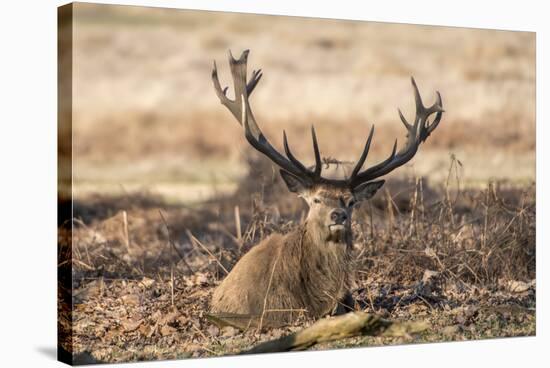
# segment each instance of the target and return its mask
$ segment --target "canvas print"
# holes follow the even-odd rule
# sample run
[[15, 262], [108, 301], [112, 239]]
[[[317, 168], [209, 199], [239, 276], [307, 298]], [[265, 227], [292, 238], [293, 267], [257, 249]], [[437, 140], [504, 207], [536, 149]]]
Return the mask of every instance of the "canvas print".
[[535, 198], [535, 33], [142, 7], [74, 3], [59, 7], [58, 40], [58, 359], [70, 364], [112, 363], [406, 344], [459, 341], [536, 335]]

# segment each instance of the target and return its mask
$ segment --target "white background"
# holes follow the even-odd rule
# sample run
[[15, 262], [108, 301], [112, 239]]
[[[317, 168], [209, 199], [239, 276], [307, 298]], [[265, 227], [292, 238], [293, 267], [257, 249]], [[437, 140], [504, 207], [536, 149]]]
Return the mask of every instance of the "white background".
[[[55, 359], [56, 335], [56, 170], [56, 7], [64, 2], [51, 0], [33, 1], [7, 0], [0, 5], [0, 92], [0, 263], [0, 365], [6, 367], [22, 366], [35, 367], [62, 366]], [[550, 150], [542, 141], [549, 138], [547, 124], [548, 109], [543, 103], [548, 101], [549, 23], [543, 1], [408, 1], [331, 1], [281, 0], [259, 3], [244, 0], [222, 1], [205, 0], [185, 1], [99, 1], [99, 2], [184, 8], [351, 19], [533, 31], [537, 32], [537, 295], [537, 337], [504, 339], [472, 342], [416, 345], [320, 352], [282, 354], [181, 361], [141, 363], [140, 367], [172, 367], [285, 366], [304, 365], [312, 367], [337, 366], [381, 366], [433, 367], [496, 366], [501, 367], [542, 366], [549, 350], [548, 265], [548, 253], [544, 248], [548, 235], [548, 200], [541, 191], [548, 182], [548, 170], [543, 170]]]

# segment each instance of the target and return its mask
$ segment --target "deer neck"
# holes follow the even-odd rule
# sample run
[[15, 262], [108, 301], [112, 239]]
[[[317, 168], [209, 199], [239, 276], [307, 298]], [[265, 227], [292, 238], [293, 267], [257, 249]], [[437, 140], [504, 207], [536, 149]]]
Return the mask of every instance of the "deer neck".
[[320, 249], [326, 249], [327, 247], [331, 247], [342, 248], [343, 250], [347, 250], [351, 249], [353, 236], [351, 227], [348, 223], [345, 235], [340, 239], [327, 239], [325, 234], [317, 229], [315, 225], [306, 221], [303, 225], [301, 230], [303, 233], [302, 239], [302, 243], [307, 246], [313, 246]]
[[326, 236], [321, 233], [312, 225], [306, 221], [300, 228], [301, 236], [300, 234], [301, 240], [300, 238], [301, 247], [306, 254], [321, 254], [325, 253], [344, 254], [349, 252], [352, 247], [352, 235], [351, 228], [347, 229], [345, 236], [337, 241], [326, 239]]
[[[315, 238], [315, 233], [311, 233], [306, 223], [301, 229], [301, 235], [300, 279], [303, 283], [302, 296], [304, 306], [310, 308], [315, 305], [315, 309], [309, 311], [314, 316], [319, 316], [328, 313], [334, 306], [336, 301], [343, 297], [345, 292], [349, 286], [350, 274], [349, 276], [350, 255], [349, 250], [351, 246], [351, 241], [347, 242], [339, 242], [323, 241]], [[311, 302], [314, 299], [315, 303]]]

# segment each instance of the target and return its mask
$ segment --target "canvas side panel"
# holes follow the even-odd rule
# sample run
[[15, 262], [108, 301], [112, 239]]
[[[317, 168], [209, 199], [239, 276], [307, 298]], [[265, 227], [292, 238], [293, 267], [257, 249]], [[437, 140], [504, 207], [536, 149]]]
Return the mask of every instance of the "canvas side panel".
[[58, 289], [57, 293], [58, 303], [58, 360], [71, 365], [73, 364], [72, 354], [73, 350], [72, 329], [72, 250], [72, 200], [72, 110], [73, 48], [73, 3], [58, 7], [58, 142], [58, 260], [57, 268], [58, 272]]

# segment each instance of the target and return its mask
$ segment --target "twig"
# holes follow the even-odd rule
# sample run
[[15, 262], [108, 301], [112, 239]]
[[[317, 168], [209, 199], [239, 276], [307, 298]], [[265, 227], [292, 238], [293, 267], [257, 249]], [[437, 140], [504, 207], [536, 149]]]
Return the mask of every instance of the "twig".
[[122, 212], [123, 222], [123, 227], [125, 244], [127, 249], [128, 254], [130, 254], [130, 243], [129, 239], [128, 224], [127, 213], [124, 209]]
[[370, 239], [369, 239], [372, 243], [374, 249], [374, 229], [373, 218], [373, 214], [372, 201], [368, 201], [369, 208], [369, 212], [370, 230]]
[[487, 243], [487, 232], [488, 224], [489, 204], [489, 194], [491, 186], [490, 182], [489, 185], [486, 191], [486, 201], [485, 206], [484, 225], [483, 230], [482, 245], [482, 249], [486, 249]]
[[434, 310], [434, 308], [422, 295], [416, 294], [416, 296], [420, 299], [432, 310]]
[[413, 198], [412, 200], [410, 224], [410, 229], [409, 236], [413, 236], [413, 233], [417, 235], [418, 233], [417, 229], [416, 212], [418, 193], [419, 180], [420, 179], [416, 178], [415, 183], [415, 188]]
[[307, 313], [308, 311], [307, 309], [301, 308], [295, 309], [289, 308], [291, 309], [265, 309], [266, 312], [298, 312]]
[[259, 323], [258, 328], [258, 332], [261, 331], [263, 323], [264, 317], [266, 311], [267, 301], [275, 270], [277, 264], [279, 260], [281, 254], [280, 251], [276, 258], [272, 268], [271, 273], [266, 292], [264, 299], [264, 301]]
[[371, 308], [373, 312], [377, 312], [376, 311], [372, 297], [372, 295], [370, 289], [371, 288], [366, 288], [367, 293], [367, 297], [369, 301]]
[[169, 226], [166, 221], [166, 220], [161, 210], [159, 208], [159, 213], [162, 220], [167, 230], [168, 238], [169, 243], [173, 249], [174, 250], [175, 250], [178, 255], [190, 272], [192, 274], [196, 273], [195, 272], [187, 262], [184, 257], [177, 248], [172, 240], [171, 234], [171, 230]]
[[[190, 325], [203, 337], [205, 341], [207, 341], [209, 340], [205, 334], [197, 327], [193, 324]], [[220, 355], [220, 353], [218, 353], [210, 349], [209, 349], [203, 345], [201, 345], [201, 348], [215, 355]], [[214, 339], [218, 344], [220, 343], [218, 339], [214, 338]]]
[[385, 191], [387, 199], [388, 222], [388, 231], [387, 231], [390, 242], [392, 238], [392, 236], [393, 220], [393, 216], [392, 201], [391, 196], [388, 189], [386, 187]]
[[451, 163], [450, 165], [448, 174], [445, 185], [445, 191], [446, 203], [450, 218], [452, 226], [454, 227], [454, 217], [451, 199], [450, 196], [450, 180], [453, 169], [455, 166], [456, 157], [452, 153], [451, 155]]
[[344, 303], [340, 300], [337, 299], [332, 295], [326, 291], [324, 291], [325, 296], [326, 295], [336, 303], [336, 308], [340, 305], [344, 307], [349, 309], [350, 311], [354, 310], [354, 306], [351, 306]]
[[174, 306], [174, 279], [173, 266], [173, 262], [172, 262], [170, 270], [171, 282], [170, 281], [171, 293], [171, 302], [173, 308]]
[[231, 241], [233, 241], [238, 248], [240, 247], [243, 242], [241, 237], [241, 241], [225, 227], [223, 223], [216, 223], [214, 224], [209, 225], [209, 229], [210, 229], [221, 232], [229, 237]]
[[[86, 254], [89, 265], [90, 263], [95, 269], [95, 264], [93, 263], [91, 258], [90, 255], [88, 247], [87, 242], [83, 242], [84, 247]], [[94, 245], [96, 240], [96, 235], [94, 232], [92, 240], [92, 245]]]
[[[73, 262], [78, 264], [83, 267], [89, 270], [95, 270], [95, 268], [85, 263], [84, 262], [77, 259], [73, 259]], [[69, 261], [65, 261], [61, 263], [57, 266], [59, 267], [66, 263], [71, 262]]]
[[236, 232], [236, 236], [241, 245], [242, 245], [242, 233], [241, 229], [240, 212], [239, 207], [237, 204], [234, 208], [235, 224]]
[[419, 182], [420, 199], [421, 211], [422, 219], [421, 223], [422, 227], [422, 231], [424, 234], [424, 229], [423, 227], [426, 221], [425, 218], [425, 212], [424, 197], [423, 186], [423, 182], [421, 179]]
[[223, 269], [226, 274], [230, 273], [229, 272], [217, 258], [212, 253], [208, 248], [204, 245], [187, 229], [186, 228], [186, 233], [190, 240], [193, 245], [198, 245], [209, 254], [212, 259], [216, 261], [219, 266]]
[[397, 312], [399, 307], [400, 307], [402, 300], [405, 298], [406, 294], [402, 294], [400, 298], [393, 308], [392, 313], [391, 311], [390, 316], [392, 316]]

